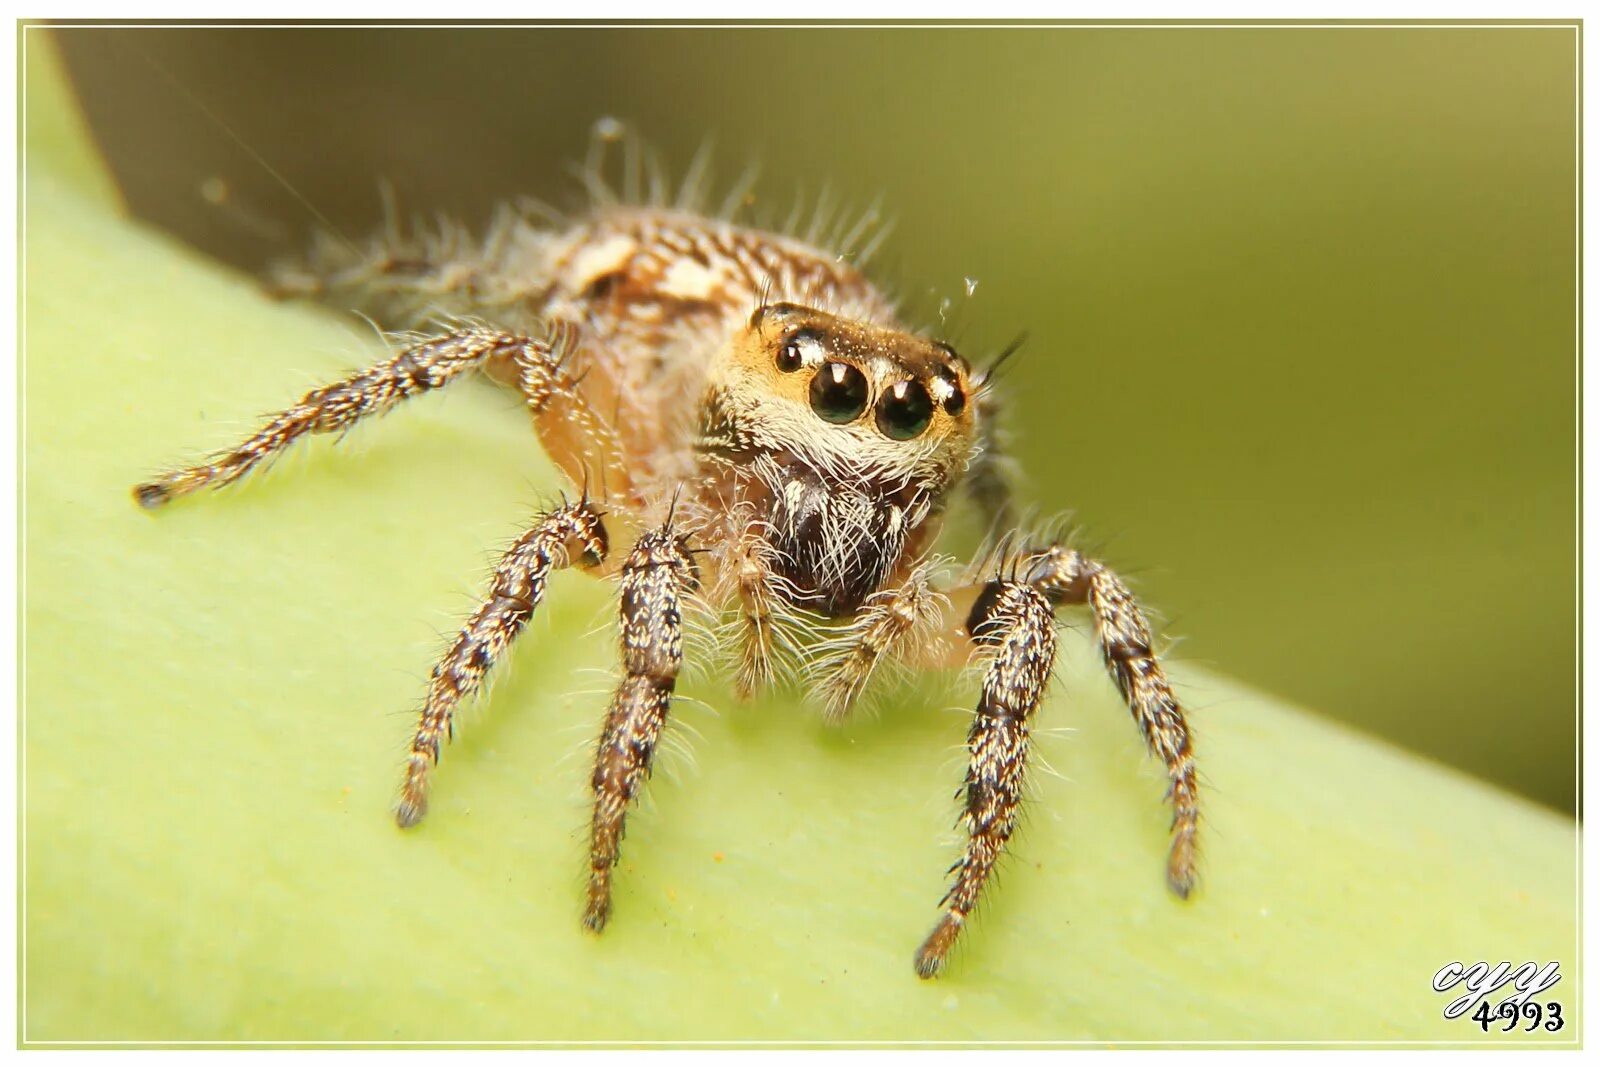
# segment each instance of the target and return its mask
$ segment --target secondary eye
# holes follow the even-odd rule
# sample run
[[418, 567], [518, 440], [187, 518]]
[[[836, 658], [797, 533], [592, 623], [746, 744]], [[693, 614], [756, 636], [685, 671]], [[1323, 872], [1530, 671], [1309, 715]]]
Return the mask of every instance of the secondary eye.
[[804, 354], [801, 348], [801, 334], [797, 333], [783, 342], [777, 353], [776, 362], [779, 369], [787, 373], [800, 370], [804, 364]]
[[836, 424], [848, 423], [861, 415], [867, 406], [869, 387], [864, 374], [853, 365], [841, 362], [830, 362], [825, 364], [812, 380], [810, 386], [810, 401], [814, 411], [824, 420]]
[[926, 389], [916, 381], [906, 380], [893, 385], [878, 402], [876, 419], [879, 429], [887, 436], [896, 440], [909, 440], [921, 434], [930, 423], [934, 405]]
[[782, 342], [776, 354], [775, 361], [778, 368], [785, 373], [792, 373], [801, 370], [809, 362], [814, 366], [821, 360], [824, 350], [821, 342], [815, 332], [809, 329], [803, 328], [794, 331]]
[[939, 380], [947, 386], [942, 402], [943, 409], [952, 417], [959, 416], [966, 406], [966, 397], [962, 391], [958, 377], [951, 370], [943, 369], [938, 374]]

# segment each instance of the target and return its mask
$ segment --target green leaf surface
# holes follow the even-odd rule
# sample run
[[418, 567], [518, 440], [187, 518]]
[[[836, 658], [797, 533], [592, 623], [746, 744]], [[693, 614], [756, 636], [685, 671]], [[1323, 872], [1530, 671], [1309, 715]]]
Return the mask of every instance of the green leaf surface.
[[256, 418], [379, 351], [360, 329], [313, 310], [265, 302], [253, 284], [121, 219], [59, 166], [69, 135], [37, 119], [71, 108], [30, 104], [24, 368], [23, 1041], [963, 1042], [1508, 1041], [1465, 1019], [1446, 1021], [1431, 976], [1450, 960], [1561, 961], [1569, 1028], [1525, 1039], [1577, 1038], [1576, 829], [1569, 820], [1180, 662], [1175, 676], [1193, 711], [1206, 789], [1202, 888], [1185, 904], [1165, 890], [1163, 785], [1080, 626], [1064, 633], [1061, 682], [1042, 710], [1033, 802], [1011, 860], [943, 980], [918, 982], [910, 963], [945, 885], [971, 682], [942, 675], [889, 695], [880, 713], [832, 730], [794, 693], [738, 705], [714, 676], [689, 685], [674, 710], [685, 745], [669, 747], [625, 844], [612, 927], [598, 940], [580, 930], [588, 746], [601, 721], [613, 657], [609, 586], [564, 573], [488, 698], [477, 703], [442, 763], [430, 820], [404, 833], [388, 817], [410, 721], [441, 638], [470, 607], [491, 558], [558, 485], [514, 398], [475, 381], [416, 403], [339, 444], [318, 440], [242, 488], [149, 514], [134, 506], [128, 489], [158, 466], [235, 440]]

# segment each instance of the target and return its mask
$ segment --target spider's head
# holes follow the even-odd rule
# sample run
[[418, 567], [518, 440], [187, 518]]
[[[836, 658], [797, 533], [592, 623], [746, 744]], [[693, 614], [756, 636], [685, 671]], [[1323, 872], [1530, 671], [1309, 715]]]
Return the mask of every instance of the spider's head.
[[918, 482], [937, 494], [966, 466], [976, 435], [973, 373], [966, 361], [948, 346], [908, 332], [841, 317], [798, 304], [774, 303], [758, 308], [721, 356], [712, 377], [714, 402], [746, 438], [768, 451], [783, 451], [814, 468], [863, 479]]
[[701, 408], [700, 449], [739, 472], [733, 482], [758, 509], [772, 565], [801, 603], [834, 617], [846, 616], [886, 582], [908, 549], [923, 543], [948, 493], [975, 454], [977, 408], [970, 366], [950, 348], [915, 334], [787, 302], [761, 306], [716, 357]]

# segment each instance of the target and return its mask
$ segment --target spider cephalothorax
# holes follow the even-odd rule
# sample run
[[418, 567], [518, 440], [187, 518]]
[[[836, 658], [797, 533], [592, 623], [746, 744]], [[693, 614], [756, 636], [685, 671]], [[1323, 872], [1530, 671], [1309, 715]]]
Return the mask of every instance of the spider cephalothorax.
[[[794, 644], [831, 719], [844, 718], [883, 665], [939, 666], [941, 647], [970, 653], [983, 664], [963, 800], [968, 839], [939, 922], [915, 957], [922, 977], [938, 973], [1012, 834], [1022, 793], [1032, 720], [1054, 670], [1057, 607], [1087, 605], [1106, 666], [1167, 775], [1174, 818], [1167, 881], [1183, 896], [1193, 883], [1198, 794], [1189, 731], [1136, 602], [1113, 572], [1065, 546], [1009, 536], [1000, 562], [966, 585], [940, 589], [935, 541], [942, 516], [965, 481], [998, 519], [1011, 512], [990, 427], [988, 381], [947, 345], [908, 329], [859, 268], [822, 246], [852, 244], [856, 234], [803, 240], [740, 226], [681, 197], [678, 205], [618, 205], [605, 196], [584, 215], [554, 222], [504, 213], [481, 243], [456, 232], [408, 241], [394, 227], [364, 250], [326, 243], [307, 265], [279, 277], [280, 290], [369, 314], [399, 334], [399, 351], [364, 371], [309, 393], [236, 447], [136, 487], [136, 500], [151, 509], [203, 488], [232, 483], [306, 434], [335, 432], [478, 369], [520, 393], [547, 453], [584, 492], [539, 517], [500, 559], [487, 595], [434, 668], [407, 761], [395, 817], [409, 827], [426, 814], [430, 777], [461, 701], [476, 690], [542, 601], [550, 572], [573, 565], [618, 579], [621, 673], [595, 753], [588, 899], [582, 921], [597, 932], [607, 923], [625, 816], [650, 770], [683, 661], [682, 622], [691, 602], [731, 616], [739, 649], [735, 680], [741, 692], [771, 683], [779, 644]], [[797, 619], [799, 636], [779, 637]]]

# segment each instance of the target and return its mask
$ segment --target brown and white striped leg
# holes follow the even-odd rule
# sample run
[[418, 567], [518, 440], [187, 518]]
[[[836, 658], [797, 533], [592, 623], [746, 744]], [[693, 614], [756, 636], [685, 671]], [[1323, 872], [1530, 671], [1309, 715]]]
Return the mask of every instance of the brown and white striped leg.
[[514, 359], [522, 349], [548, 349], [547, 343], [484, 327], [473, 327], [415, 341], [388, 359], [340, 381], [308, 392], [292, 407], [272, 417], [258, 432], [234, 448], [217, 454], [204, 464], [170, 471], [134, 488], [134, 497], [141, 506], [152, 509], [199, 490], [231, 484], [306, 435], [347, 431], [363, 418], [384, 413], [411, 396], [437, 389], [498, 355]]
[[[918, 564], [900, 585], [870, 595], [839, 639], [828, 644], [820, 665], [819, 691], [825, 703], [827, 720], [836, 723], [845, 719], [877, 669], [884, 663], [903, 657], [920, 638], [925, 643], [931, 627], [938, 621], [948, 600], [932, 588], [931, 577], [936, 565], [931, 561]], [[930, 658], [927, 649], [922, 649], [923, 658]]]
[[988, 584], [974, 603], [965, 628], [973, 643], [991, 653], [974, 720], [968, 735], [969, 766], [965, 782], [964, 822], [969, 837], [963, 856], [953, 869], [956, 879], [943, 901], [946, 911], [915, 955], [916, 973], [925, 979], [938, 975], [1012, 834], [1023, 789], [1029, 745], [1030, 720], [1050, 682], [1056, 653], [1056, 633], [1052, 607], [1042, 592], [1022, 582], [999, 580]]
[[674, 533], [669, 522], [665, 527], [645, 533], [637, 542], [624, 567], [621, 578], [620, 639], [624, 676], [614, 695], [599, 743], [591, 784], [595, 796], [592, 822], [590, 872], [583, 925], [596, 932], [603, 930], [610, 913], [612, 871], [618, 859], [627, 811], [650, 771], [682, 661], [682, 599], [698, 585], [698, 574], [685, 538]]
[[1149, 751], [1163, 762], [1169, 781], [1168, 796], [1174, 809], [1167, 874], [1169, 886], [1178, 895], [1187, 899], [1195, 880], [1198, 810], [1197, 781], [1191, 734], [1182, 709], [1152, 648], [1152, 634], [1139, 606], [1122, 580], [1100, 563], [1057, 545], [1033, 558], [1027, 579], [1056, 603], [1089, 604], [1105, 664], [1143, 734]]
[[586, 499], [551, 510], [511, 546], [497, 565], [488, 597], [465, 624], [447, 653], [433, 670], [429, 689], [411, 745], [401, 792], [394, 813], [401, 828], [415, 825], [427, 812], [430, 771], [438, 760], [443, 739], [453, 737], [453, 721], [456, 707], [480, 686], [484, 677], [524, 627], [543, 598], [550, 571], [576, 564], [597, 568], [605, 559], [609, 547], [600, 513]]

